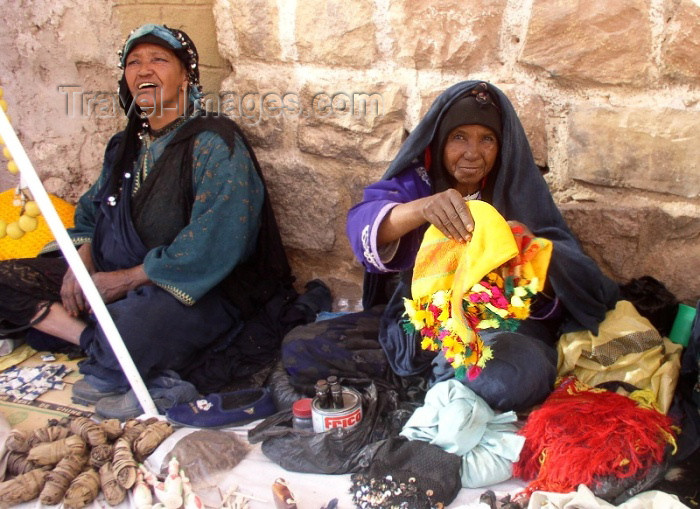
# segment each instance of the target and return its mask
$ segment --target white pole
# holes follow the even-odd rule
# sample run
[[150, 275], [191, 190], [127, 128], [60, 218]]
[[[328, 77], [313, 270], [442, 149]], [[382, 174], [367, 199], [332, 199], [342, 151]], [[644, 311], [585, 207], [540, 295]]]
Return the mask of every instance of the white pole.
[[97, 289], [70, 238], [44, 187], [2, 108], [0, 108], [0, 134], [18, 167], [22, 178], [27, 184], [58, 244], [64, 256], [77, 279], [93, 311], [119, 362], [121, 367], [146, 415], [155, 416], [159, 414], [147, 389]]

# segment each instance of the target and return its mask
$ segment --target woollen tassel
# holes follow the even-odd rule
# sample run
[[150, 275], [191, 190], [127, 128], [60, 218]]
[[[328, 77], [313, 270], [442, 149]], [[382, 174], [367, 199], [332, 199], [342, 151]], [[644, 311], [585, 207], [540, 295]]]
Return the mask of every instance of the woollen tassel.
[[576, 490], [581, 483], [595, 490], [597, 480], [612, 476], [621, 479], [643, 474], [652, 466], [662, 461], [667, 443], [673, 443], [672, 420], [654, 409], [640, 407], [630, 398], [608, 391], [587, 389], [573, 377], [569, 377], [554, 391], [540, 408], [532, 412], [520, 432], [526, 440], [518, 462], [514, 464], [513, 475], [532, 482], [525, 488], [528, 493], [538, 490], [566, 493]]

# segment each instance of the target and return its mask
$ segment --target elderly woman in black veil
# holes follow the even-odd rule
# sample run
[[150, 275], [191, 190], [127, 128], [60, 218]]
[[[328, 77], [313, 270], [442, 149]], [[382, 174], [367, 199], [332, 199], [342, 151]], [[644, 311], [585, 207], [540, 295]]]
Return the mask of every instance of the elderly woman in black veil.
[[[521, 322], [517, 331], [493, 329], [482, 331], [481, 337], [494, 354], [477, 378], [462, 381], [496, 410], [521, 410], [543, 401], [553, 387], [556, 374], [556, 340], [563, 331], [588, 329], [596, 334], [599, 324], [618, 299], [617, 285], [601, 273], [595, 262], [583, 253], [578, 242], [566, 224], [535, 162], [520, 121], [507, 97], [492, 84], [467, 80], [444, 91], [403, 145], [382, 179], [366, 188], [362, 200], [348, 212], [347, 232], [355, 255], [365, 268], [363, 332], [366, 338], [374, 323], [381, 350], [364, 341], [332, 341], [317, 328], [340, 329], [340, 323], [301, 327], [288, 335], [283, 346], [283, 361], [294, 382], [302, 384], [325, 375], [384, 377], [386, 364], [399, 376], [422, 375], [431, 384], [454, 377], [454, 371], [443, 354], [420, 350], [421, 335], [406, 328], [404, 299], [411, 299], [411, 279], [421, 241], [427, 228], [432, 224], [450, 239], [468, 243], [475, 225], [466, 200], [482, 200], [492, 205], [510, 224], [518, 224], [527, 234], [549, 240], [553, 247], [545, 285], [533, 299], [529, 317]], [[339, 317], [349, 328], [333, 337], [352, 337], [352, 316]]]

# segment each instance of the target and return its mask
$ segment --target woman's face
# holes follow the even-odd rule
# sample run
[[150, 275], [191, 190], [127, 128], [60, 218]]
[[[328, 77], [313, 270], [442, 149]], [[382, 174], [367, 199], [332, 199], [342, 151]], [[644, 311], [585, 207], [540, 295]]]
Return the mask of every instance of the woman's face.
[[444, 147], [443, 158], [445, 168], [451, 179], [453, 188], [457, 189], [463, 196], [478, 191], [481, 182], [493, 168], [498, 155], [499, 145], [495, 134], [490, 128], [480, 125], [472, 124], [458, 126], [449, 133]]
[[171, 113], [182, 114], [177, 109], [180, 104], [187, 86], [187, 78], [184, 67], [175, 53], [159, 45], [148, 43], [142, 43], [132, 48], [125, 61], [125, 76], [129, 89], [137, 104], [145, 111], [151, 113], [155, 106], [155, 113], [171, 117]]

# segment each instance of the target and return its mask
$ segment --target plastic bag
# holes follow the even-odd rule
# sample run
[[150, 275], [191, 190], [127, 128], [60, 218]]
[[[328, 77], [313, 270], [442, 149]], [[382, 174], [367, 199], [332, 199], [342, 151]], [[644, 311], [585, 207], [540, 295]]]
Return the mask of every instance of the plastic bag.
[[374, 382], [363, 380], [353, 380], [343, 379], [342, 384], [356, 389], [362, 394], [363, 420], [352, 429], [336, 428], [322, 433], [294, 430], [291, 425], [293, 415], [289, 409], [269, 417], [249, 431], [248, 439], [251, 444], [262, 442], [262, 451], [267, 457], [287, 470], [306, 473], [333, 474], [342, 474], [360, 471], [367, 468], [383, 439], [398, 435], [403, 425], [414, 410], [413, 405], [399, 406], [397, 393], [390, 389], [378, 391]]
[[291, 384], [287, 373], [281, 361], [279, 361], [274, 367], [267, 380], [267, 384], [271, 392], [277, 409], [281, 411], [290, 409], [296, 400], [313, 395], [311, 394], [306, 394], [295, 389]]
[[605, 319], [600, 325], [597, 337], [587, 330], [563, 334], [558, 341], [558, 375], [574, 374], [580, 381], [593, 386], [612, 381], [626, 382], [640, 389], [650, 390], [656, 398], [656, 402], [660, 410], [666, 414], [671, 404], [680, 369], [680, 356], [682, 347], [661, 336], [648, 319], [642, 317], [629, 301], [620, 300], [614, 309], [608, 312]]
[[221, 504], [221, 494], [219, 486], [233, 468], [242, 461], [251, 449], [250, 445], [237, 432], [207, 429], [181, 428], [165, 440], [144, 462], [149, 470], [167, 476], [169, 462], [172, 457], [176, 457], [182, 469], [190, 480], [193, 489], [207, 506], [218, 508]]

